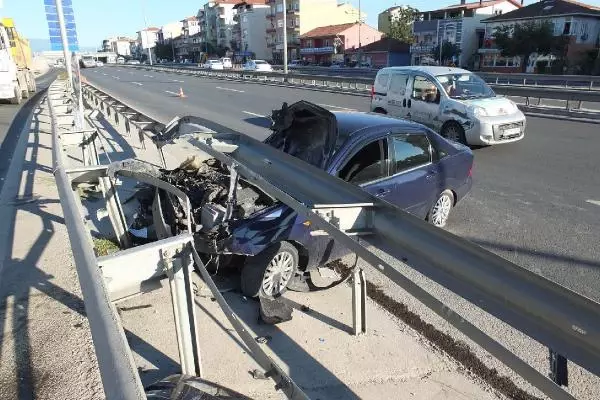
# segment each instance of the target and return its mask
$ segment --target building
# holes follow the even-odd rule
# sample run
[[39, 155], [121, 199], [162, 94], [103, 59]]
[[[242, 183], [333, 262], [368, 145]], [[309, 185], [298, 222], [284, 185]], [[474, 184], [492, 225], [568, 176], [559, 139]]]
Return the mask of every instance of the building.
[[233, 39], [237, 44], [237, 48], [234, 54], [235, 61], [243, 61], [244, 57], [249, 57], [253, 55], [257, 59], [270, 59], [271, 55], [265, 38], [268, 25], [267, 16], [270, 12], [270, 6], [266, 5], [266, 0], [254, 2], [245, 1], [234, 6], [236, 13], [234, 20], [236, 23], [233, 29]]
[[130, 38], [124, 37], [111, 37], [103, 40], [102, 45], [102, 52], [111, 52], [115, 53], [120, 56], [126, 57], [131, 56], [131, 42], [134, 42], [135, 40]]
[[345, 62], [344, 55], [348, 50], [359, 48], [361, 44], [364, 45], [378, 41], [382, 38], [383, 33], [365, 24], [355, 22], [345, 24], [325, 26], [316, 28], [300, 36], [301, 45], [300, 52], [300, 56], [304, 59], [312, 63], [319, 64], [330, 64], [333, 62]]
[[[480, 55], [480, 69], [486, 71], [511, 72], [519, 72], [523, 70], [522, 61], [518, 57], [512, 58], [506, 58], [501, 56], [499, 49], [495, 48], [493, 37], [496, 28], [502, 26], [511, 26], [532, 21], [541, 22], [548, 21], [554, 26], [554, 36], [569, 36], [569, 43], [567, 47], [566, 58], [571, 63], [568, 68], [575, 69], [583, 54], [587, 50], [600, 49], [600, 7], [592, 6], [573, 1], [563, 0], [543, 0], [519, 9], [491, 17], [484, 20], [485, 26], [485, 34], [483, 42], [478, 51]], [[536, 72], [536, 61], [547, 61], [551, 64], [553, 57], [532, 55], [525, 66], [526, 72]]]
[[138, 37], [137, 40], [137, 44], [135, 47], [135, 54], [131, 55], [137, 58], [142, 58], [143, 54], [148, 55], [148, 49], [150, 49], [151, 55], [153, 61], [155, 60], [154, 49], [158, 40], [158, 33], [161, 29], [154, 27], [149, 27], [137, 32]]
[[403, 8], [403, 6], [395, 6], [387, 9], [382, 12], [378, 15], [378, 30], [382, 32], [387, 35], [391, 34], [390, 33], [390, 25], [391, 27], [390, 20], [391, 20], [398, 16], [398, 15]]
[[197, 17], [196, 16], [192, 16], [184, 19], [180, 21], [182, 25], [182, 31], [183, 35], [188, 37], [193, 36], [201, 32], [201, 26]]
[[163, 25], [157, 33], [157, 43], [164, 44], [174, 38], [180, 37], [183, 33], [183, 21], [176, 21]]
[[[336, 0], [287, 0], [287, 24], [286, 28], [288, 47], [288, 60], [300, 59], [300, 36], [316, 28], [326, 26], [353, 23], [366, 20], [366, 14], [359, 15], [359, 10], [347, 3], [338, 4]], [[267, 17], [269, 24], [267, 30], [267, 46], [271, 49], [273, 62], [283, 62], [283, 33], [284, 29], [283, 18], [283, 0], [268, 0], [267, 4], [271, 7]]]
[[384, 37], [377, 41], [358, 48], [347, 51], [345, 55], [346, 61], [354, 62], [358, 61], [359, 54], [363, 61], [373, 67], [407, 66], [411, 63], [410, 49], [410, 45], [406, 43], [393, 38]]
[[197, 17], [199, 24], [205, 32], [202, 36], [203, 41], [206, 40], [213, 46], [231, 49], [235, 43], [233, 40], [233, 30], [236, 23], [234, 19], [236, 12], [235, 5], [243, 0], [215, 0], [207, 2], [198, 12]]
[[460, 53], [453, 61], [455, 65], [468, 68], [472, 67], [485, 32], [485, 25], [482, 21], [491, 16], [505, 14], [522, 7], [522, 3], [517, 0], [488, 0], [468, 3], [464, 0], [459, 4], [449, 6], [441, 9], [423, 12], [418, 16], [418, 20], [413, 23], [414, 44], [411, 48], [411, 65], [429, 64], [434, 62], [438, 55], [434, 53], [436, 46], [440, 43], [448, 42], [454, 44], [460, 49]]

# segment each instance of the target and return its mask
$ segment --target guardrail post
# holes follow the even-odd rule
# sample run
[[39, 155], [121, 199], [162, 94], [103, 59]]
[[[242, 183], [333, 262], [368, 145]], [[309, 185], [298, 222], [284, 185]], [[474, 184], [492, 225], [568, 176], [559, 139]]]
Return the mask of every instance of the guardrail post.
[[367, 330], [366, 311], [366, 281], [363, 269], [356, 268], [353, 273], [352, 282], [352, 300], [353, 322], [353, 334], [355, 335], [366, 334]]
[[99, 180], [99, 185], [105, 198], [108, 215], [116, 237], [120, 244], [121, 248], [127, 248], [131, 247], [131, 241], [126, 226], [126, 222], [124, 218], [117, 193], [109, 177], [101, 177]]
[[173, 308], [181, 367], [183, 374], [202, 377], [202, 370], [200, 354], [200, 349], [198, 341], [194, 300], [191, 279], [191, 273], [193, 266], [193, 260], [189, 251], [180, 249], [176, 256], [171, 250], [163, 250], [162, 254], [163, 258], [164, 266], [169, 282]]

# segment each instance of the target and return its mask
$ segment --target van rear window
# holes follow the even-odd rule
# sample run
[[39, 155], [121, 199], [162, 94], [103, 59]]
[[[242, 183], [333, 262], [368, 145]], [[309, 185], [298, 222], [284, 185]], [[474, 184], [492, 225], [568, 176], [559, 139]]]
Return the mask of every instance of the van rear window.
[[387, 73], [380, 73], [377, 77], [376, 81], [376, 85], [379, 87], [383, 87], [385, 91], [387, 89], [389, 78], [389, 74]]

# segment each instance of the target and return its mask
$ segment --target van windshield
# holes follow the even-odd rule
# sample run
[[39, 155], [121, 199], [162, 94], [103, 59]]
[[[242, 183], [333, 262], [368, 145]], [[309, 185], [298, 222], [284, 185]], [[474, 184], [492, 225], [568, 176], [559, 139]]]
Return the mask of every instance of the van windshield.
[[463, 73], [461, 74], [455, 74], [441, 75], [436, 77], [443, 87], [450, 98], [457, 99], [463, 99], [484, 98], [495, 97], [494, 91], [489, 87], [485, 81], [475, 74], [469, 73]]

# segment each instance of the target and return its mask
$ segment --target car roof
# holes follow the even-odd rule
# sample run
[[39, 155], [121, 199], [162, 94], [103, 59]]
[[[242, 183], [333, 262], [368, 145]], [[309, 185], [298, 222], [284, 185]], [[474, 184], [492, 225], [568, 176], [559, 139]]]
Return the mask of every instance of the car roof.
[[386, 71], [413, 71], [426, 73], [435, 76], [450, 74], [461, 73], [471, 73], [470, 71], [463, 69], [454, 67], [432, 66], [405, 66], [403, 67], [387, 67], [380, 70], [380, 73]]
[[336, 118], [338, 134], [337, 144], [336, 147], [338, 147], [350, 137], [356, 133], [366, 128], [381, 127], [408, 128], [408, 130], [419, 131], [425, 132], [421, 125], [411, 121], [403, 120], [376, 113], [355, 112], [347, 111], [332, 111]]

